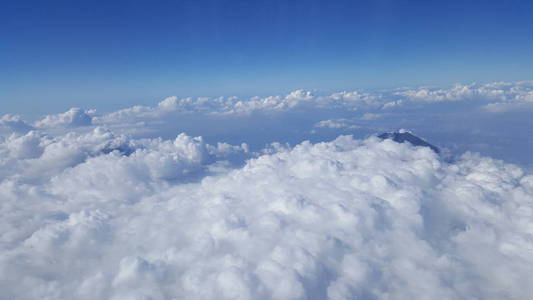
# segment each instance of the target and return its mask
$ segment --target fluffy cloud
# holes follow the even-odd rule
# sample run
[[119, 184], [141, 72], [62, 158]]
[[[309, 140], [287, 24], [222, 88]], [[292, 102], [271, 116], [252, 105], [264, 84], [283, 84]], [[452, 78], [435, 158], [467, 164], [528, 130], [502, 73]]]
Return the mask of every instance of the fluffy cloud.
[[0, 119], [0, 129], [3, 127], [7, 129], [11, 132], [18, 133], [25, 133], [31, 130], [32, 126], [25, 122], [20, 116], [16, 115], [11, 115], [7, 114], [9, 115], [3, 115]]
[[415, 105], [422, 103], [474, 101], [479, 101], [489, 103], [521, 103], [533, 101], [533, 82], [521, 82], [513, 83], [498, 82], [486, 84], [457, 84], [451, 87], [445, 88], [424, 87], [368, 92], [355, 91], [334, 93], [329, 95], [323, 95], [303, 90], [297, 90], [283, 96], [255, 97], [245, 100], [234, 97], [204, 98], [180, 98], [173, 96], [165, 99], [154, 107], [136, 106], [96, 118], [97, 123], [121, 122], [125, 120], [155, 118], [176, 112], [233, 115], [243, 115], [255, 113], [272, 113], [303, 109], [340, 109], [352, 111], [361, 110], [376, 110], [393, 107]]
[[139, 122], [145, 120], [154, 119], [178, 113], [183, 114], [189, 113], [215, 115], [233, 115], [237, 116], [248, 115], [256, 113], [280, 113], [297, 110], [320, 109], [339, 109], [356, 110], [362, 107], [378, 107], [380, 102], [380, 95], [368, 93], [356, 92], [344, 92], [327, 95], [314, 95], [311, 91], [297, 90], [283, 96], [271, 96], [263, 98], [257, 97], [253, 97], [247, 100], [241, 100], [235, 97], [231, 97], [207, 98], [203, 97], [195, 98], [179, 98], [175, 96], [169, 97], [161, 101], [156, 107], [136, 106], [94, 118], [94, 122], [98, 124], [121, 123], [125, 121], [130, 122], [134, 121]]
[[[373, 120], [380, 117], [384, 109], [388, 111], [392, 109], [407, 108], [423, 104], [469, 102], [477, 103], [488, 112], [497, 112], [508, 111], [515, 107], [519, 108], [530, 107], [533, 102], [533, 82], [526, 81], [513, 83], [499, 82], [484, 84], [458, 84], [445, 88], [424, 87], [366, 92], [357, 91], [341, 92], [325, 95], [303, 90], [297, 90], [284, 96], [254, 97], [244, 100], [235, 97], [203, 98], [179, 98], [175, 96], [166, 98], [154, 107], [144, 106], [136, 106], [105, 114], [98, 114], [93, 110], [83, 110], [79, 108], [73, 108], [61, 114], [49, 115], [38, 121], [33, 125], [38, 128], [75, 127], [92, 125], [99, 126], [105, 126], [126, 127], [131, 126], [142, 127], [147, 125], [160, 123], [161, 119], [180, 118], [189, 116], [224, 116], [243, 117], [255, 114], [266, 114], [274, 115], [303, 112], [317, 114], [322, 111], [336, 112], [345, 115], [361, 113], [357, 117], [363, 120]], [[33, 128], [17, 116], [5, 115], [0, 120], [0, 126], [7, 127], [18, 132], [26, 132]]]
[[275, 142], [296, 144], [308, 139], [314, 142], [333, 139], [340, 134], [351, 134], [361, 139], [377, 132], [408, 128], [451, 149], [456, 155], [470, 150], [533, 168], [533, 158], [529, 153], [533, 143], [533, 133], [527, 128], [533, 128], [533, 120], [530, 116], [533, 106], [533, 82], [496, 82], [485, 84], [459, 84], [449, 87], [422, 87], [385, 90], [340, 92], [331, 94], [298, 90], [286, 95], [241, 99], [234, 97], [202, 98], [188, 98], [170, 97], [153, 106], [135, 106], [108, 113], [98, 113], [92, 110], [72, 109], [64, 113], [47, 116], [34, 123], [23, 121], [20, 117], [7, 115], [0, 119], [0, 135], [6, 137], [13, 133], [20, 135], [36, 129], [57, 135], [72, 131], [85, 134], [97, 127], [106, 128], [119, 135], [125, 135], [135, 138], [156, 138], [173, 139], [178, 131], [203, 136], [207, 142], [214, 144], [221, 142], [236, 144], [247, 143], [252, 151], [259, 151], [268, 144]]
[[518, 164], [533, 170], [533, 158], [529, 153], [533, 143], [532, 135], [533, 120], [530, 116], [533, 105], [533, 82], [499, 82], [484, 84], [459, 84], [449, 87], [425, 87], [382, 90], [341, 92], [330, 94], [298, 90], [286, 95], [241, 99], [234, 97], [202, 98], [188, 98], [170, 97], [153, 106], [135, 106], [108, 113], [98, 113], [93, 110], [72, 109], [64, 113], [47, 116], [36, 122], [25, 122], [20, 117], [7, 115], [0, 118], [0, 138], [6, 138], [12, 133], [18, 136], [35, 129], [59, 136], [68, 132], [86, 133], [97, 127], [106, 128], [117, 134], [138, 138], [174, 138], [177, 132], [185, 132], [194, 136], [202, 135], [209, 144], [228, 143], [239, 145], [246, 142], [252, 151], [259, 151], [267, 145], [274, 142], [296, 144], [306, 140], [317, 142], [333, 139], [341, 134], [350, 134], [362, 138], [380, 132], [408, 128], [457, 154], [470, 150]]
[[412, 89], [402, 89], [394, 94], [411, 101], [436, 102], [475, 100], [505, 102], [516, 102], [531, 101], [533, 94], [533, 82], [527, 82], [510, 83], [504, 82], [496, 82], [487, 84], [457, 84], [450, 88], [433, 88], [423, 87]]
[[92, 124], [92, 115], [96, 112], [93, 110], [86, 111], [79, 108], [72, 108], [66, 112], [55, 115], [49, 115], [35, 123], [35, 127], [39, 128], [62, 127], [70, 127], [87, 126]]
[[10, 299], [50, 298], [55, 299], [326, 299], [458, 299], [526, 299], [533, 291], [529, 281], [533, 267], [533, 178], [514, 165], [469, 153], [457, 158], [453, 163], [446, 162], [429, 149], [372, 137], [362, 140], [343, 135], [333, 141], [313, 144], [306, 141], [294, 147], [271, 146], [264, 154], [251, 154], [246, 145], [234, 146], [227, 144], [209, 145], [201, 138], [180, 134], [174, 139], [132, 139], [98, 127], [90, 132], [53, 136], [33, 131], [1, 142], [0, 214], [0, 288], [3, 297]]
[[[420, 88], [367, 92], [344, 92], [327, 95], [299, 90], [286, 95], [242, 100], [235, 98], [187, 98], [169, 97], [155, 106], [137, 106], [101, 115], [92, 110], [72, 109], [31, 123], [9, 114], [0, 118], [0, 298], [13, 299], [340, 299], [527, 299], [533, 291], [528, 279], [533, 275], [533, 176], [530, 172], [533, 123], [528, 112], [533, 102], [533, 83], [522, 82], [461, 85], [445, 88]], [[378, 139], [370, 134], [407, 127], [430, 141], [450, 150], [452, 155], [443, 158], [427, 148]], [[521, 167], [478, 154], [463, 151], [471, 149], [521, 163]]]

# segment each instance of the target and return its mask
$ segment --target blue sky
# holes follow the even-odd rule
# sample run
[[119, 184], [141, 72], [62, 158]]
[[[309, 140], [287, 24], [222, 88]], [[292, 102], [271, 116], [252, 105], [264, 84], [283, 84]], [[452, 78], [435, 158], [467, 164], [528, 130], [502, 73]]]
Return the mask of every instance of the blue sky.
[[410, 85], [531, 79], [533, 44], [533, 1], [200, 1], [3, 1], [0, 13], [0, 112], [33, 115], [63, 110], [73, 106], [110, 110], [135, 104], [152, 104], [169, 95], [188, 96], [242, 96], [278, 94], [301, 88], [326, 91], [392, 87]]

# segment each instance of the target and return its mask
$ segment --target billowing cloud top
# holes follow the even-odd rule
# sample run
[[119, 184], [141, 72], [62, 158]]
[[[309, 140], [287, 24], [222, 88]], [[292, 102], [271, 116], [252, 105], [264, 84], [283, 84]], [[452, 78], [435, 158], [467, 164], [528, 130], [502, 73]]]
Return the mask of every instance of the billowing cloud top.
[[71, 127], [86, 126], [91, 125], [92, 121], [92, 117], [89, 115], [94, 113], [96, 111], [85, 111], [79, 108], [73, 108], [62, 114], [54, 115], [50, 115], [37, 122], [36, 122], [35, 126], [39, 128], [56, 127], [60, 126]]
[[[371, 137], [361, 138], [343, 134], [364, 134], [381, 128], [419, 126], [415, 134], [430, 123], [441, 136], [454, 133], [447, 141], [463, 138], [464, 146], [474, 143], [449, 127], [439, 127], [439, 117], [459, 118], [466, 108], [469, 119], [491, 115], [491, 122], [503, 122], [522, 113], [510, 110], [487, 111], [486, 104], [525, 105], [530, 102], [530, 84], [501, 84], [453, 86], [449, 91], [428, 88], [392, 90], [384, 94], [355, 92], [321, 96], [300, 90], [287, 96], [241, 101], [234, 99], [188, 99], [168, 98], [155, 107], [135, 107], [107, 114], [77, 108], [30, 124], [13, 115], [1, 117], [0, 161], [0, 299], [503, 299], [527, 299], [533, 292], [529, 279], [533, 274], [533, 176], [526, 168], [470, 152], [462, 153], [450, 143], [451, 157], [440, 156], [428, 148]], [[496, 129], [484, 134], [492, 139], [491, 150], [507, 140]], [[203, 133], [204, 137], [195, 137], [181, 132]], [[458, 102], [475, 103], [472, 107], [465, 105], [455, 108]], [[434, 104], [446, 113], [442, 115], [435, 114]], [[475, 126], [463, 121], [466, 130], [475, 130]]]
[[268, 112], [285, 111], [302, 107], [310, 106], [330, 109], [336, 107], [347, 109], [376, 108], [386, 109], [395, 106], [406, 106], [421, 103], [468, 101], [480, 101], [492, 104], [520, 105], [533, 103], [533, 82], [521, 82], [515, 83], [498, 82], [486, 84], [457, 84], [448, 88], [421, 87], [371, 92], [340, 92], [327, 95], [316, 95], [309, 91], [297, 90], [285, 96], [273, 96], [264, 98], [254, 97], [245, 101], [235, 97], [223, 98], [179, 98], [175, 96], [164, 99], [159, 105], [153, 108], [138, 106], [129, 109], [121, 110], [98, 120], [102, 122], [114, 120], [121, 120], [120, 117], [135, 115], [153, 116], [174, 111], [219, 114], [247, 114], [257, 112]]

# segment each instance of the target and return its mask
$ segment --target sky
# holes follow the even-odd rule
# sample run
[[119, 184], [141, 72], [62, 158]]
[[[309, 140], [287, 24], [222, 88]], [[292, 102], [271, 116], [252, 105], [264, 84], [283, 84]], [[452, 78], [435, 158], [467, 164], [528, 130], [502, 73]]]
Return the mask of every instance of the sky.
[[201, 1], [3, 1], [0, 13], [0, 111], [4, 113], [18, 113], [30, 116], [63, 111], [71, 107], [95, 108], [101, 111], [109, 111], [137, 104], [154, 104], [168, 96], [237, 96], [242, 97], [284, 94], [297, 89], [328, 91], [389, 88], [402, 86], [439, 85], [461, 82], [519, 81], [531, 79], [533, 44], [533, 20], [530, 16], [533, 6], [532, 1], [313, 1]]
[[395, 300], [418, 299], [495, 299], [529, 300], [533, 292], [533, 81], [533, 38], [532, 1], [143, 1], [0, 1], [0, 288], [0, 299], [233, 299], [330, 299]]

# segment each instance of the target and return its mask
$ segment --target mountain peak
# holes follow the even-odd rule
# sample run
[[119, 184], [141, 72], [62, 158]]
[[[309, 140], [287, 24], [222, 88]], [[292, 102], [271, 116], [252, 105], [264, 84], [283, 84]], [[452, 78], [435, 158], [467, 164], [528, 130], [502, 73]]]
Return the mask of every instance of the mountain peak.
[[415, 146], [419, 146], [428, 147], [436, 153], [439, 154], [441, 150], [437, 147], [416, 136], [410, 131], [404, 129], [400, 129], [400, 130], [392, 132], [386, 132], [377, 136], [382, 139], [390, 139], [396, 142], [401, 143], [408, 142]]

